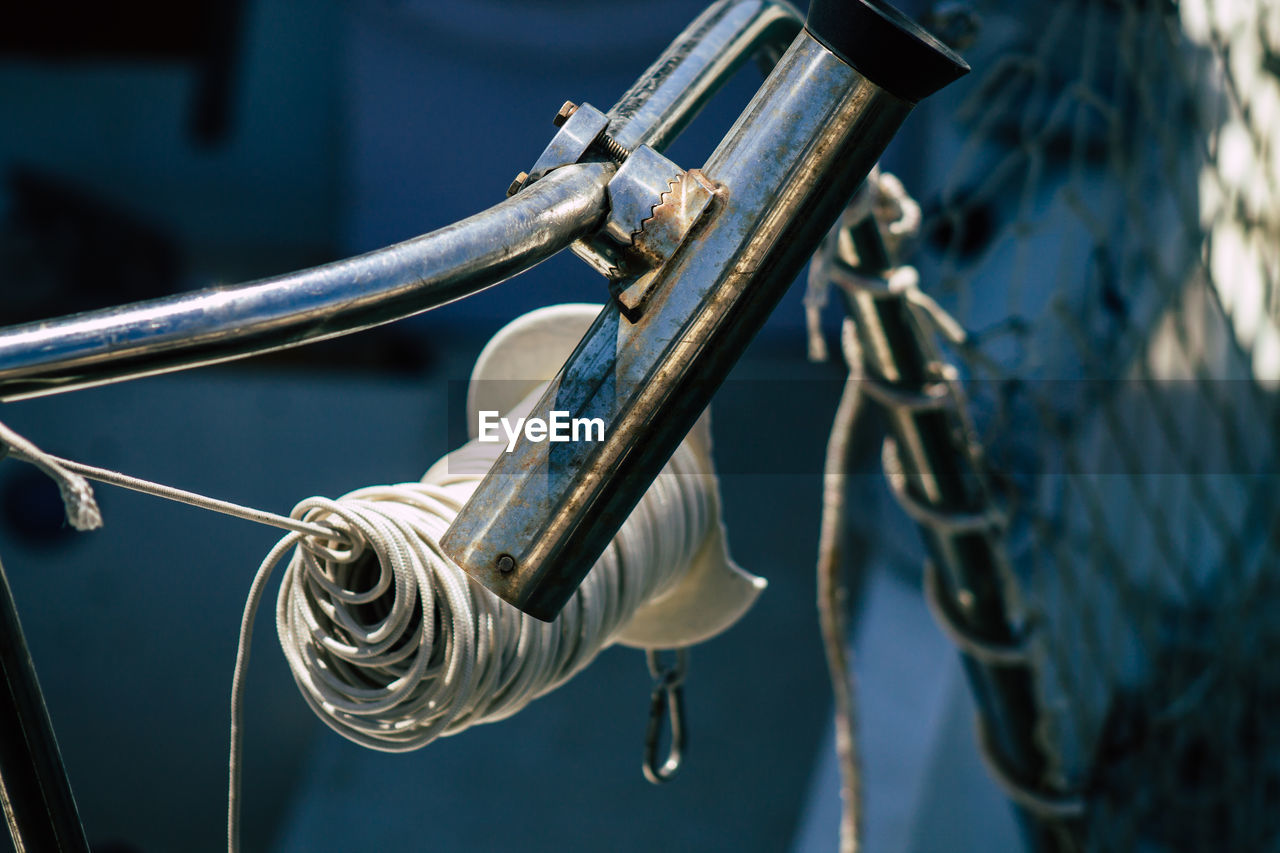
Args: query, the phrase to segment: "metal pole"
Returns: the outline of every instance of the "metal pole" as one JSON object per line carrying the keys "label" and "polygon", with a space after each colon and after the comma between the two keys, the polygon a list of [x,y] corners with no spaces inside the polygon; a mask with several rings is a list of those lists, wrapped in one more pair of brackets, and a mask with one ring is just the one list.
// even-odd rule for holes
{"label": "metal pole", "polygon": [[529,190],[465,220],[396,245],[347,260],[245,284],[220,287],[61,318],[0,329],[0,400],[15,400],[219,362],[340,336],[429,310],[492,286],[533,266],[594,230],[607,211],[605,186],[615,170],[613,164],[589,163],[559,169]]}
{"label": "metal pole", "polygon": [[89,849],[19,619],[7,578],[0,564],[0,802],[16,853],[88,853]]}

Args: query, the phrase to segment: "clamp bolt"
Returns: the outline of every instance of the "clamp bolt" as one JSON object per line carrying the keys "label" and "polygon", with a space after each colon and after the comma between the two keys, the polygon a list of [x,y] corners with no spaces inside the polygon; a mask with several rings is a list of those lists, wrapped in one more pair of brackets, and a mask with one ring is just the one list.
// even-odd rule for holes
{"label": "clamp bolt", "polygon": [[[620,165],[632,152],[606,132],[602,132],[590,146],[597,151],[603,153],[616,163]],[[553,120],[553,124],[558,127],[563,126],[578,109],[578,105],[571,101],[566,100]]]}
{"label": "clamp bolt", "polygon": [[507,197],[512,197],[521,189],[529,177],[528,173],[521,171],[517,175],[507,190]]}
{"label": "clamp bolt", "polygon": [[573,114],[578,108],[574,102],[570,101],[566,101],[562,106],[557,114],[553,119],[553,124],[558,127],[562,126]]}

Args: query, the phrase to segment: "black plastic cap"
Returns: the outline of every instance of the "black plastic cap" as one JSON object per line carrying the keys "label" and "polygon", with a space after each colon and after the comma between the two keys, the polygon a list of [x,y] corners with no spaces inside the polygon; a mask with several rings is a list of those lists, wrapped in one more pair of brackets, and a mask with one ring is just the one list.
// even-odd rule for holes
{"label": "black plastic cap", "polygon": [[969,72],[969,66],[962,58],[918,24],[897,9],[880,0],[812,0],[806,23],[809,33],[873,83],[906,101],[918,102]]}

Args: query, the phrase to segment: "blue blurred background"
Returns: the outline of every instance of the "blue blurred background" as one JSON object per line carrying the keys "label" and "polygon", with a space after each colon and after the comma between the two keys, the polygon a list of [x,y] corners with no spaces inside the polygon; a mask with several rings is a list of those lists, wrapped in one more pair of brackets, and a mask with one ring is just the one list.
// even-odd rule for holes
{"label": "blue blurred background", "polygon": [[[553,132],[550,118],[566,98],[607,108],[704,4],[696,0],[639,3],[385,0],[248,0],[177,5],[141,2],[105,9],[82,4],[17,13],[0,42],[0,323],[6,324],[281,272],[382,246],[458,220],[499,200],[514,174],[531,163]],[[688,689],[692,750],[679,780],[654,789],[638,770],[650,682],[639,652],[614,648],[570,684],[506,722],[469,731],[406,757],[364,752],[323,728],[297,696],[264,609],[248,689],[245,837],[247,850],[834,850],[837,782],[831,760],[830,705],[813,604],[821,457],[842,369],[804,362],[802,285],[796,285],[734,377],[806,382],[783,406],[742,382],[715,403],[731,548],[742,566],[771,580],[766,594],[739,627],[694,652]],[[221,850],[225,804],[227,699],[240,609],[255,567],[275,539],[271,531],[99,486],[106,528],[74,535],[62,524],[56,492],[31,469],[0,464],[0,544],[87,830],[97,852]],[[303,497],[416,478],[448,448],[447,383],[465,378],[484,340],[522,312],[557,301],[603,301],[605,283],[566,252],[516,280],[416,319],[343,340],[249,362],[5,406],[0,417],[52,452],[282,513]],[[1012,822],[971,749],[968,703],[952,651],[929,622],[911,580],[919,555],[911,527],[886,510],[876,540],[860,539],[849,560],[864,578],[858,624],[870,851],[1001,849],[1013,844]],[[756,89],[759,73],[749,65],[668,153],[684,166],[699,165]],[[912,117],[888,162],[911,185],[942,100]],[[865,518],[884,498],[878,476],[855,477],[853,511]]]}

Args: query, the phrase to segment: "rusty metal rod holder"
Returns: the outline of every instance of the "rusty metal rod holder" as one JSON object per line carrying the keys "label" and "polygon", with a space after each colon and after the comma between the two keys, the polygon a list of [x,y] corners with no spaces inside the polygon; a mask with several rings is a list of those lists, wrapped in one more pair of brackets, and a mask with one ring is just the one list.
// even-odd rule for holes
{"label": "rusty metal rod holder", "polygon": [[918,100],[967,72],[967,65],[924,31],[883,2],[816,0],[807,23],[701,171],[718,188],[711,209],[655,275],[642,316],[628,320],[614,301],[607,305],[529,416],[546,420],[553,412],[604,420],[604,440],[554,444],[523,440],[497,461],[440,543],[463,570],[499,596],[537,618],[551,620],[564,606],[758,331]]}

